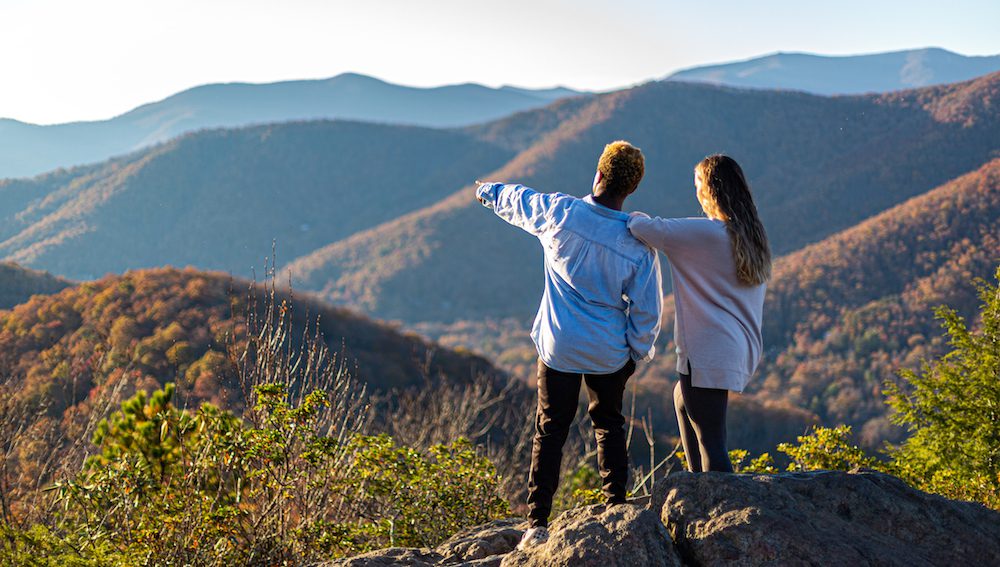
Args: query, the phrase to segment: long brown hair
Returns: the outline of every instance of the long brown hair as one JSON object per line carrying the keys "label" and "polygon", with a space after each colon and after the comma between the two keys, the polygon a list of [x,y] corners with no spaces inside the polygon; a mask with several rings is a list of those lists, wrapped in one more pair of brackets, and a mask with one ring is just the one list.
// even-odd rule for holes
{"label": "long brown hair", "polygon": [[748,184],[742,170],[735,160],[725,155],[717,154],[706,157],[696,166],[695,171],[702,181],[698,188],[698,196],[707,215],[724,220],[731,244],[738,280],[745,285],[758,285],[767,281],[771,273],[771,254],[766,232],[761,222]]}

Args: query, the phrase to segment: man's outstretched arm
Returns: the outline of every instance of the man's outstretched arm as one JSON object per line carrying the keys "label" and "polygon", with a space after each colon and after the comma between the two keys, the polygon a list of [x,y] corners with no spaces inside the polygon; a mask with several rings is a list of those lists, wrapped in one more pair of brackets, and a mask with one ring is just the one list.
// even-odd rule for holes
{"label": "man's outstretched arm", "polygon": [[628,313],[627,340],[633,359],[639,361],[651,361],[655,353],[654,343],[659,334],[662,314],[663,297],[659,258],[655,251],[651,252],[637,270],[635,275],[626,287],[625,293],[629,303]]}
{"label": "man's outstretched arm", "polygon": [[546,225],[552,221],[551,213],[557,201],[566,196],[561,194],[540,193],[519,184],[487,183],[481,183],[476,190],[477,199],[485,206],[494,210],[497,216],[509,223],[537,236],[543,231]]}

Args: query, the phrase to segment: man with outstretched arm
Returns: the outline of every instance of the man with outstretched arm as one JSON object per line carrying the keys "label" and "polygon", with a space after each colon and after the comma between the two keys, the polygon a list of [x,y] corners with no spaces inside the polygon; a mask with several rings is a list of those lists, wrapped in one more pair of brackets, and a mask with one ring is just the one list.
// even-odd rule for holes
{"label": "man with outstretched arm", "polygon": [[631,236],[627,228],[628,214],[621,211],[626,198],[636,190],[644,173],[643,152],[625,141],[609,143],[600,156],[591,194],[583,199],[560,193],[544,194],[518,184],[480,183],[475,193],[482,204],[493,209],[497,216],[539,238],[544,252],[545,287],[531,335],[538,352],[537,390],[538,397],[528,485],[529,528],[518,547],[522,549],[542,543],[548,538],[547,524],[559,479],[562,450],[577,409],[581,382],[586,385],[598,449],[598,464],[608,505],[625,502],[629,466],[622,409],[625,384],[635,370],[636,362],[652,360],[660,324],[662,297],[659,261],[655,252]]}

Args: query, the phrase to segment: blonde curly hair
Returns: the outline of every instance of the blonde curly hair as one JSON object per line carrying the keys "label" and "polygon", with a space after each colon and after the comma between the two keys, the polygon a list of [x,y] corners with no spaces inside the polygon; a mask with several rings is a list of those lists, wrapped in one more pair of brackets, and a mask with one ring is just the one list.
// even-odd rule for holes
{"label": "blonde curly hair", "polygon": [[621,196],[627,196],[636,190],[644,174],[644,157],[641,150],[626,141],[618,140],[606,145],[599,159],[597,168],[603,177],[598,186],[605,191]]}

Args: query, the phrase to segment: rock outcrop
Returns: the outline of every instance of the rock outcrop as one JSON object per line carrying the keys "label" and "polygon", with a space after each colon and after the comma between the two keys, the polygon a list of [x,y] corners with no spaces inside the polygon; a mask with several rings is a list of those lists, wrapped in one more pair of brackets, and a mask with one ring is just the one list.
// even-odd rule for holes
{"label": "rock outcrop", "polygon": [[327,567],[377,567],[395,565],[418,567],[607,567],[753,565],[892,566],[971,565],[1000,567],[1000,514],[975,503],[953,501],[913,489],[893,476],[867,471],[853,473],[824,471],[767,475],[674,473],[660,482],[647,508],[636,503],[606,507],[602,505],[582,507],[562,513],[551,523],[549,542],[524,552],[514,549],[528,524],[519,520],[499,520],[459,533],[434,549],[391,548],[328,563]]}
{"label": "rock outcrop", "polygon": [[550,538],[546,543],[523,552],[516,550],[502,559],[501,567],[544,567],[561,566],[590,567],[681,566],[680,561],[675,552],[669,534],[654,512],[633,504],[621,504],[612,506],[597,505],[584,507],[568,511],[559,516],[550,526]]}
{"label": "rock outcrop", "polygon": [[443,556],[442,565],[461,564],[470,565],[499,565],[501,557],[515,549],[528,525],[524,520],[498,520],[485,525],[458,533],[437,547],[436,551]]}
{"label": "rock outcrop", "polygon": [[498,567],[503,557],[515,549],[524,531],[528,526],[527,522],[519,519],[502,519],[460,532],[433,549],[401,548],[389,548],[327,563],[322,567],[381,567],[385,566],[432,567],[440,566],[457,567]]}
{"label": "rock outcrop", "polygon": [[685,563],[692,565],[801,565],[846,566],[870,565],[911,567],[935,565],[1000,565],[1000,514],[975,503],[953,501],[915,490],[897,478],[877,472],[852,473],[825,471],[771,475],[746,475],[677,473],[664,480],[665,501],[660,515]]}

